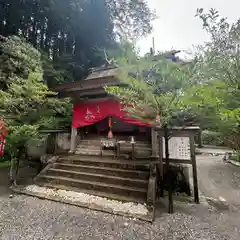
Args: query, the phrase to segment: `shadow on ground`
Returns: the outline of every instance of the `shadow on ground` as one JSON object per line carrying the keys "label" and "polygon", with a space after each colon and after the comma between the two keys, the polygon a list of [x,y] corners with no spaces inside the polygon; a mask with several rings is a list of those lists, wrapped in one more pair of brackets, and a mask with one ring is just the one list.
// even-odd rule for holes
{"label": "shadow on ground", "polygon": [[[31,184],[33,183],[33,179],[37,174],[38,171],[37,168],[26,165],[23,165],[19,170],[19,172],[17,182],[18,184],[23,185]],[[0,196],[4,196],[9,194],[12,193],[11,188],[10,190],[9,171],[9,167],[0,167]]]}
{"label": "shadow on ground", "polygon": [[9,176],[8,178],[9,174],[8,175],[9,171],[9,168],[7,167],[1,167],[0,170],[0,196],[9,194],[11,192],[9,188]]}

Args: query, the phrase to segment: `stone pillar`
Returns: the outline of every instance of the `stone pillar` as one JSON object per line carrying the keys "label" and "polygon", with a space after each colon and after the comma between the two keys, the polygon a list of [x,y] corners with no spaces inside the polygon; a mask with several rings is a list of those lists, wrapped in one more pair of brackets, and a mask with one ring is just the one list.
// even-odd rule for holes
{"label": "stone pillar", "polygon": [[71,135],[70,149],[70,153],[74,153],[76,149],[76,145],[77,133],[77,128],[72,128]]}
{"label": "stone pillar", "polygon": [[157,137],[157,133],[152,127],[151,134],[152,150],[152,157],[158,157],[158,145],[157,141],[158,141]]}

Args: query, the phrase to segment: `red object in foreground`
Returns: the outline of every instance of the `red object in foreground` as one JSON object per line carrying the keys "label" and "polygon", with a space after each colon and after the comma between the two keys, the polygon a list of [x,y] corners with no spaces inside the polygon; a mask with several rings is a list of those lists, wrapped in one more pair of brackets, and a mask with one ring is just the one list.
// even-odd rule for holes
{"label": "red object in foreground", "polygon": [[0,156],[1,158],[4,154],[4,151],[6,143],[6,140],[4,135],[0,134]]}
{"label": "red object in foreground", "polygon": [[0,122],[0,156],[1,158],[4,154],[4,151],[6,143],[6,141],[5,137],[8,133],[4,123],[1,119]]}
{"label": "red object in foreground", "polygon": [[108,100],[89,102],[78,104],[75,105],[73,110],[72,125],[73,128],[77,128],[86,126],[94,124],[108,117],[115,117],[127,123],[136,125],[141,126],[151,126],[151,124],[145,123],[130,117],[126,115],[126,113],[123,109],[124,107],[116,100],[112,99],[108,99]]}

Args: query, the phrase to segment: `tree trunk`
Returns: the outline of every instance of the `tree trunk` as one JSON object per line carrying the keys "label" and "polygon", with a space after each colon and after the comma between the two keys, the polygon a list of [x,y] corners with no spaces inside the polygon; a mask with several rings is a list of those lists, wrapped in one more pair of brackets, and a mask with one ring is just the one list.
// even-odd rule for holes
{"label": "tree trunk", "polygon": [[16,158],[14,157],[11,158],[11,163],[9,176],[10,178],[10,184],[16,186],[17,184],[17,179],[19,171],[20,164],[20,160],[21,160],[25,152],[25,147],[21,147],[18,151],[17,157]]}
{"label": "tree trunk", "polygon": [[15,176],[14,175],[14,171],[15,161],[15,157],[12,156],[11,159],[10,172],[9,173],[10,185],[13,185],[14,183]]}

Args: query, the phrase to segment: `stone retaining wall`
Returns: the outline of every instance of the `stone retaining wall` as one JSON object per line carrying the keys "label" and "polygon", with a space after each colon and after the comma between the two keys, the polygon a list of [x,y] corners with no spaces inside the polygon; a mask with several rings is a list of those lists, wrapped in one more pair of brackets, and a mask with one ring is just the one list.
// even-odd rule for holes
{"label": "stone retaining wall", "polygon": [[48,134],[48,136],[46,140],[41,142],[37,142],[33,140],[30,140],[27,145],[27,150],[28,156],[32,159],[36,159],[36,160],[40,159],[43,155],[47,154],[60,153],[68,152],[70,149],[70,139],[71,135],[70,132],[64,131],[51,131],[47,132],[43,132],[44,134]]}

